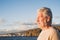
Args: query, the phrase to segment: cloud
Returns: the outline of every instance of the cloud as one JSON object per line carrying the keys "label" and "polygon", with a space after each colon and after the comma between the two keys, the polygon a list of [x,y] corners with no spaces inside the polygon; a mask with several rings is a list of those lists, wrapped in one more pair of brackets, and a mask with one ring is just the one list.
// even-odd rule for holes
{"label": "cloud", "polygon": [[35,26],[38,26],[34,23],[31,23],[27,22],[29,23],[21,22],[15,22],[13,25],[15,29],[20,30],[27,30],[35,28],[38,28]]}
{"label": "cloud", "polygon": [[5,20],[1,18],[0,19],[0,25],[4,24],[5,22]]}
{"label": "cloud", "polygon": [[24,31],[32,29],[37,28],[37,24],[36,26],[35,24],[31,22],[32,23],[26,22],[28,23],[17,21],[15,22],[11,23],[13,24],[9,24],[3,25],[3,28],[2,29],[0,28],[2,30],[6,32],[10,32],[8,33],[13,32],[17,32]]}
{"label": "cloud", "polygon": [[21,22],[17,21],[19,22],[14,22],[11,24],[5,25],[3,26],[9,27],[12,31],[12,29],[15,30],[15,29],[18,30],[27,30],[35,28],[36,28],[38,27],[34,24],[36,23],[29,23]]}
{"label": "cloud", "polygon": [[58,16],[53,17],[56,19],[60,19],[60,17]]}

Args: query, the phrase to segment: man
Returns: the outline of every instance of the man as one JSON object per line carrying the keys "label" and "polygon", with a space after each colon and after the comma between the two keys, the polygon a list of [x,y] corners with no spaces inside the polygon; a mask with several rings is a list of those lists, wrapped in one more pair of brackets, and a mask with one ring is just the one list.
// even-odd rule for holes
{"label": "man", "polygon": [[38,38],[36,39],[39,40],[60,40],[59,37],[58,32],[51,26],[52,22],[52,13],[50,9],[51,8],[44,7],[38,10],[37,20],[37,23],[38,27],[42,29],[41,33],[40,33]]}

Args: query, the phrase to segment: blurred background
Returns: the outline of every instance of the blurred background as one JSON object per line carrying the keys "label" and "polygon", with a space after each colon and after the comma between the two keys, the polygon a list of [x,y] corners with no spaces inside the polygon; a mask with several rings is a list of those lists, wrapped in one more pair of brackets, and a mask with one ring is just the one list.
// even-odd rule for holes
{"label": "blurred background", "polygon": [[53,19],[52,24],[56,25],[54,24],[60,24],[60,0],[0,0],[0,34],[5,33],[5,31],[10,32],[22,31],[31,29],[38,28],[36,24],[35,23],[36,18],[37,14],[37,9],[41,8],[42,7],[47,7],[51,8],[53,15]]}

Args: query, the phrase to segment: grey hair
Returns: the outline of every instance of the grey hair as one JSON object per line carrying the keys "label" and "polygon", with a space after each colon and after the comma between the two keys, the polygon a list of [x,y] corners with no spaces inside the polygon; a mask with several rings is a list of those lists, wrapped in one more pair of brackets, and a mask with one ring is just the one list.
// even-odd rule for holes
{"label": "grey hair", "polygon": [[52,18],[52,12],[50,8],[46,7],[41,7],[43,8],[36,10],[39,11],[45,11],[46,9],[46,13],[44,14],[46,14]]}

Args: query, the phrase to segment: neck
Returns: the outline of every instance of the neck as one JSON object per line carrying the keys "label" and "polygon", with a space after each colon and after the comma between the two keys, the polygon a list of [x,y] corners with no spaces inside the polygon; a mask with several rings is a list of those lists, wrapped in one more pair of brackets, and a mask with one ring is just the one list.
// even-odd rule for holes
{"label": "neck", "polygon": [[52,26],[45,26],[41,28],[43,29],[41,30],[46,30],[50,28]]}

